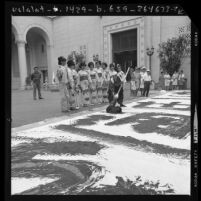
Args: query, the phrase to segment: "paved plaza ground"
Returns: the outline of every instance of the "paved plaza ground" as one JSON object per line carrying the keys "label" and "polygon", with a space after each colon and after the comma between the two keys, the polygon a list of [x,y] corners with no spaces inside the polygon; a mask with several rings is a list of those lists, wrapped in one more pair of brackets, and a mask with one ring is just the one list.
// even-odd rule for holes
{"label": "paved plaza ground", "polygon": [[[148,98],[141,98],[131,99],[125,102],[127,107],[123,108],[123,114],[109,114],[105,112],[105,106],[88,111],[88,110],[71,115],[61,116],[60,110],[58,105],[50,106],[60,99],[56,96],[52,97],[53,93],[49,92],[44,93],[45,100],[41,100],[41,103],[33,101],[30,92],[19,92],[13,93],[14,101],[19,103],[22,113],[20,113],[20,109],[14,108],[13,115],[15,125],[12,134],[12,169],[11,194],[32,195],[71,195],[92,194],[101,195],[106,194],[139,195],[172,194],[190,195],[190,91],[183,91],[157,92],[151,91],[152,95]],[[60,116],[56,121],[52,122],[51,121],[33,126],[25,127],[16,127],[28,123],[32,123],[46,118]],[[30,114],[25,119],[26,107],[30,112],[34,109],[38,111],[34,115]],[[23,103],[16,97],[18,93],[24,95]],[[21,115],[20,120],[18,120],[18,115]]]}
{"label": "paved plaza ground", "polygon": [[[42,90],[42,96],[45,98],[41,100],[33,100],[33,94],[32,90],[27,90],[23,91],[17,90],[13,90],[12,93],[11,101],[12,105],[11,108],[12,116],[11,114],[12,120],[12,128],[17,127],[24,125],[29,124],[36,122],[43,121],[46,119],[64,116],[74,114],[72,113],[83,111],[92,111],[94,108],[106,106],[107,104],[98,105],[94,106],[91,106],[87,108],[80,108],[80,110],[71,112],[66,114],[62,113],[60,107],[60,97],[59,92],[54,92]],[[136,97],[131,97],[130,94],[129,85],[126,85],[125,89],[124,98],[126,100],[136,99],[134,98]],[[151,91],[149,95],[153,95],[158,93],[158,91]],[[140,92],[139,95],[140,97]]]}

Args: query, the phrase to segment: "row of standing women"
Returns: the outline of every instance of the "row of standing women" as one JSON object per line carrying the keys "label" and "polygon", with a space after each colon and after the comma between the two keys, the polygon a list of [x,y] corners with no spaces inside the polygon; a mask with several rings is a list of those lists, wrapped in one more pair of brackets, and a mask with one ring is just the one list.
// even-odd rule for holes
{"label": "row of standing women", "polygon": [[57,72],[57,77],[59,81],[59,85],[61,97],[61,112],[67,112],[71,110],[78,109],[80,108],[80,106],[86,107],[90,105],[106,103],[108,102],[108,95],[110,95],[109,90],[109,85],[111,77],[118,73],[114,69],[113,64],[108,72],[107,68],[107,64],[96,61],[95,67],[93,62],[89,62],[87,67],[86,63],[81,63],[78,71],[75,67],[74,61],[70,60],[66,63],[66,58],[62,57],[58,57],[58,62],[59,66]]}
{"label": "row of standing women", "polygon": [[185,89],[186,78],[184,72],[183,74],[183,70],[182,69],[179,73],[176,71],[174,72],[172,76],[170,76],[166,71],[165,73],[161,72],[161,74],[159,78],[159,83],[160,87],[164,90],[172,90]]}

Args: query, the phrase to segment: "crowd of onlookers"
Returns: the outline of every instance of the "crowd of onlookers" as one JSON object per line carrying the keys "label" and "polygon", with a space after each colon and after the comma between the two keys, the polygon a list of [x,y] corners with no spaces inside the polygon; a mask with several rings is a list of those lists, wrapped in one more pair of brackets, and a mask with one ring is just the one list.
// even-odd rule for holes
{"label": "crowd of onlookers", "polygon": [[151,73],[149,69],[148,69],[144,66],[140,67],[132,68],[130,70],[130,75],[131,79],[130,84],[131,94],[132,96],[136,96],[138,95],[138,91],[140,91],[141,95],[141,96],[145,96],[148,97],[150,88],[150,86],[152,83]]}
{"label": "crowd of onlookers", "polygon": [[167,72],[163,72],[162,70],[160,77],[159,78],[159,87],[163,90],[181,90],[186,88],[186,84],[187,80],[183,71],[183,70],[178,71],[180,72],[176,71],[174,72],[172,76],[170,76]]}
{"label": "crowd of onlookers", "polygon": [[[58,66],[56,74],[56,78],[59,84],[59,89],[61,97],[61,112],[67,112],[71,110],[78,109],[83,106],[84,107],[91,105],[106,103],[111,103],[114,99],[115,95],[117,95],[116,101],[120,107],[124,107],[123,101],[124,95],[124,85],[126,81],[127,76],[130,76],[130,90],[132,96],[137,96],[139,91],[141,96],[149,97],[150,86],[153,81],[151,77],[151,71],[144,66],[138,67],[129,67],[126,73],[123,72],[120,64],[111,63],[109,66],[105,62],[97,61],[88,63],[82,62],[78,65],[75,64],[73,60],[68,60],[62,56],[58,58]],[[159,87],[163,90],[171,90],[184,89],[186,80],[185,76],[182,70],[179,73],[175,72],[171,77],[166,71],[165,73],[161,72],[159,79]],[[40,89],[41,77],[38,67],[34,67],[34,73],[30,76],[33,84],[33,97],[36,101],[36,92],[38,89],[38,98],[43,99]]]}
{"label": "crowd of onlookers", "polygon": [[112,63],[108,67],[107,63],[98,60],[94,62],[90,62],[87,64],[84,62],[82,62],[78,65],[75,64],[73,60],[67,60],[62,56],[58,58],[58,67],[57,71],[56,76],[59,82],[59,88],[61,96],[61,108],[62,112],[67,112],[70,110],[79,109],[81,105],[83,107],[87,107],[91,105],[106,103],[110,103],[113,101],[114,95],[118,93],[117,103],[122,107],[124,107],[123,102],[123,87],[119,87],[124,84],[125,80],[125,74],[122,70],[120,65]]}

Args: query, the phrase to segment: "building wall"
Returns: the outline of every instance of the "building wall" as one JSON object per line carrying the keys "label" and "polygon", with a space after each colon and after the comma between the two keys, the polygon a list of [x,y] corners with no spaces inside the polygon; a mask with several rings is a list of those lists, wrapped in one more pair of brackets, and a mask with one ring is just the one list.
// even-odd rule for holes
{"label": "building wall", "polygon": [[190,24],[190,18],[186,16],[165,16],[161,17],[161,41],[165,41],[169,38],[175,37],[178,36],[178,27],[180,27],[188,24],[189,22]]}
{"label": "building wall", "polygon": [[[45,45],[45,41],[41,40],[37,40],[33,47],[33,48],[35,52],[35,60],[34,58],[35,62],[35,66],[39,66],[46,67],[47,65],[47,54]],[[42,44],[44,47],[44,52],[42,52]]]}
{"label": "building wall", "polygon": [[102,47],[103,53],[103,60],[104,60],[109,63],[113,62],[112,57],[112,34],[114,33],[121,32],[133,29],[137,29],[137,65],[140,66],[144,65],[144,58],[145,60],[144,53],[144,40],[145,36],[144,35],[144,28],[145,30],[144,21],[145,21],[143,16],[136,16],[134,17],[120,17],[119,21],[117,18],[118,17],[111,17],[111,22],[107,16],[107,22],[106,19],[104,24],[104,22],[102,23],[103,31],[103,49]]}
{"label": "building wall", "polygon": [[[136,26],[138,29],[138,65],[144,65],[149,67],[149,59],[146,53],[146,48],[154,47],[155,51],[152,57],[151,65],[153,78],[156,83],[158,80],[160,69],[160,63],[157,52],[159,43],[165,41],[169,38],[174,37],[178,35],[178,27],[185,25],[191,21],[187,16],[102,16],[104,17],[96,16],[64,16],[51,19],[47,17],[32,17],[16,16],[12,18],[12,24],[17,29],[18,35],[17,37],[26,40],[26,32],[32,27],[40,27],[45,32],[46,42],[53,47],[51,53],[51,59],[52,71],[56,71],[57,67],[57,59],[59,56],[63,56],[67,57],[72,51],[80,51],[80,46],[86,45],[87,51],[87,62],[93,60],[93,54],[98,54],[101,61],[111,62],[110,54],[111,50],[111,33],[125,30]],[[46,65],[44,58],[40,53],[40,44],[35,43],[35,51],[36,49],[35,59],[33,59],[32,64],[37,65]],[[181,67],[186,75],[188,80],[190,80],[190,58],[186,58]],[[41,61],[36,62],[36,57]],[[190,81],[188,83],[188,89],[190,86]],[[48,65],[50,65],[50,61],[48,61]]]}
{"label": "building wall", "polygon": [[[186,16],[165,16],[161,17],[161,40],[162,42],[167,41],[167,39],[178,36],[179,32],[178,28],[182,26],[187,25],[191,22],[190,18]],[[187,58],[183,58],[182,64],[180,69],[183,70],[185,75],[186,75],[188,81],[187,82],[187,88],[189,88],[191,87],[191,83],[190,81],[191,77],[190,73],[191,69],[191,61],[190,57],[185,57]]]}
{"label": "building wall", "polygon": [[[47,49],[45,40],[40,35],[34,34],[30,32],[30,33],[27,34],[27,40],[29,47],[29,52],[30,58],[27,62],[29,66],[30,64],[31,72],[33,72],[33,67],[35,66],[39,66],[46,67],[48,66],[47,61]],[[42,44],[44,48],[44,52],[42,52]]]}
{"label": "building wall", "polygon": [[24,40],[22,39],[26,40],[26,35],[29,29],[33,27],[41,27],[48,35],[51,44],[52,42],[52,20],[48,18],[40,16],[28,16],[30,17],[24,16],[16,16],[12,17],[12,24],[17,30],[19,39]]}
{"label": "building wall", "polygon": [[59,56],[63,56],[67,57],[72,51],[75,51],[80,52],[80,46],[86,45],[87,51],[87,62],[93,59],[93,54],[97,54],[101,55],[100,41],[101,37],[100,28],[100,17],[96,16],[95,17],[87,16],[76,16],[72,17],[70,16],[68,17],[60,17],[56,18],[53,22],[53,26],[54,46],[54,58],[55,66],[57,66],[57,59]]}
{"label": "building wall", "polygon": [[[159,43],[161,42],[161,18],[163,17],[154,16],[152,17],[151,18],[151,45],[155,48],[154,53],[151,59],[152,73],[152,77],[153,79],[157,84],[160,73],[160,60],[159,60],[157,51]],[[147,57],[148,59],[148,56]]]}

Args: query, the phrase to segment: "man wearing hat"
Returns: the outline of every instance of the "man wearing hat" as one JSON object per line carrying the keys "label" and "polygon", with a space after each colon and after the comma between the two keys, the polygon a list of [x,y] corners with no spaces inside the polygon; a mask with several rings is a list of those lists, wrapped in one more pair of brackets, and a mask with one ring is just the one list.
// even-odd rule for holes
{"label": "man wearing hat", "polygon": [[41,83],[41,74],[38,70],[38,67],[34,67],[34,73],[31,74],[31,80],[33,84],[33,97],[35,101],[36,99],[36,89],[38,92],[38,97],[39,99],[43,99],[41,95],[41,90],[40,90],[41,88],[40,83],[41,85],[40,81]]}
{"label": "man wearing hat", "polygon": [[151,73],[150,70],[147,70],[144,74],[143,78],[144,80],[144,89],[143,96],[144,96],[148,97],[150,88],[151,81],[152,81],[151,77]]}

